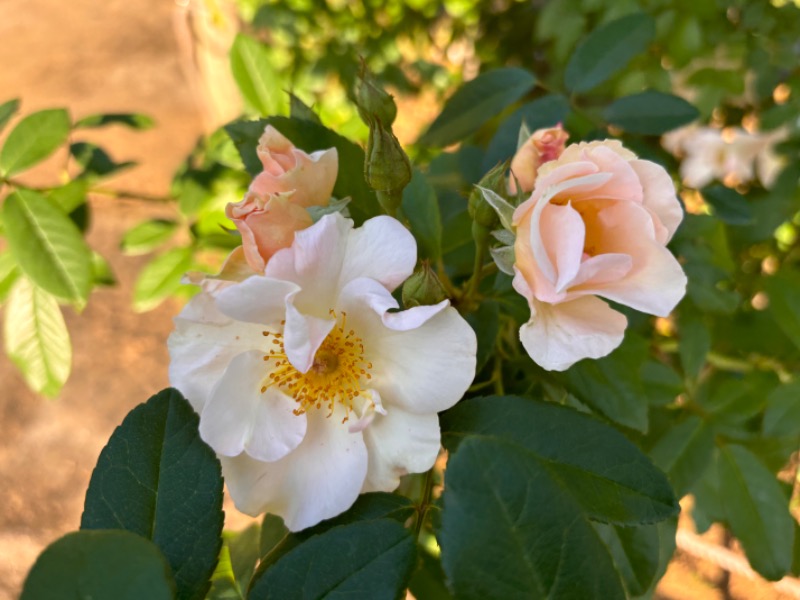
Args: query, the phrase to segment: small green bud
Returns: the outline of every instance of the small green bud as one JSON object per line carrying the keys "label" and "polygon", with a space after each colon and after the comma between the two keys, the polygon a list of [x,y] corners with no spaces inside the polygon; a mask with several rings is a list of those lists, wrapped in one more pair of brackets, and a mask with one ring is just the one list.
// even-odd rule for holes
{"label": "small green bud", "polygon": [[385,128],[390,128],[396,118],[397,108],[392,96],[381,88],[362,62],[355,91],[355,98],[360,116],[365,123],[371,127],[377,118]]}
{"label": "small green bud", "polygon": [[416,306],[437,304],[447,298],[447,294],[441,282],[436,274],[430,267],[428,261],[423,261],[421,265],[404,283],[402,289],[402,300],[405,308],[411,308]]}
{"label": "small green bud", "polygon": [[397,139],[391,131],[383,128],[380,121],[376,121],[371,129],[365,166],[365,177],[370,187],[378,193],[378,197],[382,204],[389,203],[383,207],[390,215],[398,208],[402,198],[402,189],[410,182],[412,175],[411,163]]}
{"label": "small green bud", "polygon": [[[475,223],[488,230],[497,229],[499,224],[499,218],[495,210],[484,198],[482,193],[477,187],[473,187],[468,203],[468,213]],[[480,181],[477,185],[503,195],[506,185],[505,174],[509,164],[505,162],[497,165],[488,172]]]}

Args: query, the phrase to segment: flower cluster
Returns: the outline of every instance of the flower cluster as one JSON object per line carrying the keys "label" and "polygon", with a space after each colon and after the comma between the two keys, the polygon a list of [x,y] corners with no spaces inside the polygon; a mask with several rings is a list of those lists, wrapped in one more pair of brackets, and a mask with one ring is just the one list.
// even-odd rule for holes
{"label": "flower cluster", "polygon": [[[388,216],[373,217],[359,227],[336,211],[314,222],[307,207],[328,205],[337,174],[336,149],[305,154],[272,127],[267,127],[257,149],[265,170],[254,179],[244,199],[226,209],[242,236],[242,243],[217,277],[194,278],[202,288],[175,320],[175,330],[169,338],[171,383],[183,392],[200,415],[200,435],[218,454],[235,506],[252,516],[266,511],[282,516],[290,530],[299,530],[345,511],[362,492],[395,490],[402,475],[430,470],[441,448],[438,413],[458,403],[475,377],[477,344],[475,333],[448,300],[401,309],[392,292],[411,276],[417,262],[416,240],[401,222]],[[667,315],[683,295],[687,278],[665,246],[683,218],[672,182],[660,166],[639,159],[615,141],[566,145],[567,134],[559,127],[535,132],[515,156],[507,185],[514,195],[530,194],[503,223],[513,231],[513,287],[528,300],[532,318],[520,328],[520,341],[533,360],[546,369],[565,369],[582,358],[605,356],[621,342],[627,319],[598,298],[602,297],[655,315]]]}

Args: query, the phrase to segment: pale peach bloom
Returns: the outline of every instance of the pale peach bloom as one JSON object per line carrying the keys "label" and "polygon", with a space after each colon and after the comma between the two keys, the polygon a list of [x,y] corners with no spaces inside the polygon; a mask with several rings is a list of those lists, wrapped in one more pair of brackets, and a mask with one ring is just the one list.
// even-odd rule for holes
{"label": "pale peach bloom", "polygon": [[685,294],[686,278],[678,262],[665,247],[682,220],[683,213],[671,179],[662,167],[649,161],[640,160],[616,140],[569,145],[557,160],[547,163],[540,168],[532,196],[515,210],[513,224],[518,229],[515,243],[514,288],[530,302],[531,320],[520,328],[521,341],[532,359],[547,370],[564,370],[580,359],[604,357],[621,343],[627,322],[623,315],[609,307],[599,296],[657,316],[667,316]]}
{"label": "pale peach bloom", "polygon": [[233,221],[240,233],[247,263],[256,271],[263,272],[267,261],[277,250],[290,246],[296,232],[312,225],[312,220],[305,208],[313,206],[328,206],[336,180],[338,167],[338,154],[335,148],[314,152],[310,154],[298,149],[274,127],[268,125],[259,141],[257,152],[264,168],[253,180],[243,201],[227,204],[226,215]]}
{"label": "pale peach bloom", "polygon": [[509,188],[512,194],[517,192],[517,181],[523,192],[529,192],[533,190],[539,168],[544,164],[558,158],[563,151],[569,135],[559,124],[555,127],[540,129],[534,132],[530,137],[518,150],[512,160],[510,168],[512,175],[509,181]]}

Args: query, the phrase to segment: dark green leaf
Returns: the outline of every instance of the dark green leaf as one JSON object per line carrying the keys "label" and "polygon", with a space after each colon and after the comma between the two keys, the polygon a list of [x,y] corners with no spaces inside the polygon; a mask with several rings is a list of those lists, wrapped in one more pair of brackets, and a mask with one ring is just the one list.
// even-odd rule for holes
{"label": "dark green leaf", "polygon": [[137,130],[146,130],[152,128],[155,124],[155,120],[145,114],[129,113],[110,113],[106,114],[96,114],[87,116],[78,120],[75,125],[76,128],[96,128],[116,124],[122,125]]}
{"label": "dark green leaf", "polygon": [[182,248],[178,247],[167,251],[157,256],[146,265],[140,273],[135,284],[133,303],[134,309],[138,312],[143,312],[153,309],[179,288],[181,284],[181,277],[192,267],[192,250],[188,247]]}
{"label": "dark green leaf", "polygon": [[289,532],[281,518],[275,515],[269,514],[265,514],[261,525],[259,545],[259,557],[263,557],[267,555]]}
{"label": "dark green leaf", "polygon": [[377,519],[336,527],[309,539],[282,557],[267,570],[263,577],[256,582],[247,597],[251,600],[279,599],[284,600],[318,598],[361,598],[394,600],[400,597],[405,589],[415,564],[416,545],[411,533],[395,521],[388,519]]}
{"label": "dark green leaf", "polygon": [[605,117],[608,122],[623,129],[628,132],[649,135],[659,135],[691,122],[699,117],[699,111],[687,101],[677,96],[654,91],[647,91],[620,98],[613,102],[605,111]]}
{"label": "dark green leaf", "polygon": [[734,190],[720,185],[715,185],[703,189],[702,194],[705,199],[713,208],[715,216],[726,223],[733,225],[746,225],[752,223],[754,219],[752,210],[748,200],[745,197]]}
{"label": "dark green leaf", "polygon": [[438,202],[435,191],[421,172],[415,168],[411,182],[403,189],[402,209],[411,226],[411,230],[418,242],[420,257],[429,259],[435,263],[441,258],[442,228]]}
{"label": "dark green leaf", "polygon": [[321,124],[319,116],[307,105],[294,94],[289,92],[290,104],[290,117],[298,119],[305,120]]}
{"label": "dark green leaf", "polygon": [[179,599],[202,599],[209,588],[209,579],[214,570],[220,550],[223,521],[221,467],[214,453],[200,438],[198,430],[199,417],[176,389],[166,389],[132,410],[113,434],[100,456],[88,487],[80,529],[125,529],[150,539],[160,548],[170,565],[177,585]]}
{"label": "dark green leaf", "polygon": [[536,82],[535,76],[524,69],[513,67],[490,70],[463,85],[446,102],[442,112],[431,125],[427,131],[420,139],[421,144],[443,147],[462,140],[479,129],[483,124],[522,97],[533,88]]}
{"label": "dark green leaf", "polygon": [[409,584],[409,590],[413,595],[416,600],[452,600],[452,596],[448,590],[445,583],[445,575],[439,559],[435,558],[423,549],[418,550],[418,564]]}
{"label": "dark green leaf", "polygon": [[678,504],[664,474],[653,465],[650,460],[621,434],[606,424],[566,407],[513,396],[498,396],[465,400],[441,416],[445,447],[452,451],[463,436],[478,435],[515,443],[527,452],[531,461],[543,465],[556,486],[562,488],[563,493],[572,495],[588,517],[599,521],[631,525],[658,521],[678,513]]}
{"label": "dark green leaf", "polygon": [[[505,442],[498,438],[473,438],[463,441],[448,461],[439,539],[442,550],[442,564],[456,597],[464,600],[498,598],[510,600],[536,598],[601,598],[606,599],[625,598],[625,594],[608,552],[589,522],[584,517],[575,497],[551,473],[546,462],[533,458],[522,446]],[[507,418],[500,405],[493,414]]]}
{"label": "dark green leaf", "polygon": [[617,423],[642,432],[646,432],[648,425],[648,404],[640,373],[648,356],[648,351],[645,343],[641,338],[628,334],[622,345],[610,355],[598,360],[584,360],[569,369],[564,377],[567,387],[582,401]]}
{"label": "dark green leaf", "polygon": [[246,35],[239,33],[236,37],[230,51],[231,70],[235,80],[244,98],[255,111],[262,116],[271,116],[280,112],[284,104],[284,93],[276,72],[273,68],[269,52],[262,43]]}
{"label": "dark green leaf", "polygon": [[799,349],[800,347],[800,273],[785,270],[764,281],[769,300],[769,309],[777,324]]}
{"label": "dark green leaf", "polygon": [[585,92],[604,82],[616,73],[624,69],[633,58],[645,50],[655,35],[655,26],[653,18],[643,13],[628,15],[603,25],[590,33],[576,49],[568,61],[565,73],[565,83],[568,89],[575,92]]}
{"label": "dark green leaf", "polygon": [[719,470],[721,498],[727,521],[733,533],[740,541],[754,570],[769,580],[778,580],[788,572],[791,566],[794,531],[794,523],[788,508],[788,500],[774,475],[765,468],[753,454],[742,446],[730,445],[720,448]]}
{"label": "dark green leaf", "polygon": [[257,121],[245,121],[229,124],[225,128],[236,146],[249,173],[254,176],[261,172],[263,166],[258,158],[256,151],[259,139],[267,125],[273,125],[296,146],[304,151],[309,152],[335,147],[338,153],[339,171],[333,195],[338,198],[351,197],[352,201],[348,206],[348,210],[358,225],[368,218],[382,213],[373,192],[368,186],[364,178],[364,152],[360,147],[329,129],[310,121],[280,117],[274,117]]}
{"label": "dark green leaf", "polygon": [[10,133],[0,153],[0,174],[7,176],[12,176],[36,164],[51,155],[56,149],[67,141],[70,129],[70,120],[67,111],[63,109],[53,109],[36,112],[21,120]]}
{"label": "dark green leaf", "polygon": [[640,596],[648,590],[653,582],[660,564],[661,554],[661,523],[632,527],[626,527],[601,524],[595,524],[595,528],[609,550],[624,584],[630,596]]}
{"label": "dark green leaf", "polygon": [[800,381],[795,381],[778,387],[769,395],[763,420],[762,429],[765,436],[791,436],[795,437],[800,436]]}
{"label": "dark green leaf", "polygon": [[141,222],[126,232],[121,241],[120,246],[124,253],[130,255],[136,255],[150,252],[171,238],[177,228],[177,224],[174,220],[158,219]]}
{"label": "dark green leaf", "polygon": [[689,379],[696,379],[705,364],[707,355],[711,348],[711,338],[710,333],[703,320],[695,314],[682,314],[679,320],[680,336],[678,349],[684,373]]}
{"label": "dark green leaf", "polygon": [[110,599],[121,600],[171,600],[174,596],[175,585],[171,578],[169,566],[156,546],[146,539],[125,531],[81,531],[68,534],[47,547],[37,560],[26,579],[20,600]]}
{"label": "dark green leaf", "polygon": [[679,395],[684,389],[683,381],[678,373],[670,366],[664,364],[654,359],[645,361],[641,371],[641,376],[648,399],[651,405],[656,406],[664,406],[673,403]]}
{"label": "dark green leaf", "polygon": [[122,163],[117,163],[100,147],[94,144],[83,142],[78,142],[70,145],[70,151],[76,162],[83,169],[78,177],[84,178],[95,179],[105,177],[113,174],[121,170],[134,166],[134,162],[127,161]]}
{"label": "dark green leaf", "polygon": [[19,108],[20,103],[19,99],[12,99],[0,104],[0,133],[2,131],[10,119],[15,115]]}
{"label": "dark green leaf", "polygon": [[490,300],[481,303],[477,311],[467,314],[465,318],[475,331],[477,336],[478,346],[476,372],[479,372],[487,362],[493,353],[500,326],[499,317],[500,312],[498,303]]}
{"label": "dark green leaf", "polygon": [[71,370],[72,350],[68,331],[56,299],[45,291],[35,286],[26,277],[19,277],[12,288],[5,308],[4,335],[5,350],[11,360],[17,365],[31,389],[48,397],[53,397],[58,394],[69,376]]}
{"label": "dark green leaf", "polygon": [[564,121],[570,109],[569,101],[565,96],[557,94],[550,94],[523,105],[506,118],[498,128],[488,147],[484,158],[482,171],[486,172],[494,166],[514,156],[516,152],[520,127],[524,122],[532,132],[541,128],[554,126]]}
{"label": "dark green leaf", "polygon": [[714,443],[713,433],[708,423],[696,416],[691,416],[684,421],[670,427],[649,453],[653,461],[668,475],[679,498],[687,493],[697,480],[707,469],[712,459]]}
{"label": "dark green leaf", "polygon": [[92,281],[91,254],[75,224],[49,199],[34,191],[19,189],[6,198],[3,208],[3,219],[10,249],[22,270],[39,286],[60,298],[82,305],[87,299]]}

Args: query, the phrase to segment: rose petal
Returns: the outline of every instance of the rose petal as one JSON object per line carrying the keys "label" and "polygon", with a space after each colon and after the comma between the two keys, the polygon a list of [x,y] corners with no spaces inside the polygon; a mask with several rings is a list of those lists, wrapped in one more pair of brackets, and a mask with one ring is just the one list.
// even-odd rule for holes
{"label": "rose petal", "polygon": [[384,415],[376,415],[371,424],[364,431],[364,438],[369,455],[368,469],[362,492],[381,491],[390,492],[398,487],[401,476],[410,473],[422,473],[431,468],[435,462],[440,448],[440,433],[439,420],[436,414],[415,414],[408,412],[397,406],[391,406]]}
{"label": "rose petal", "polygon": [[555,292],[560,293],[568,286],[578,273],[581,264],[586,234],[586,229],[580,214],[569,204],[560,206],[551,204],[545,207],[541,214],[539,237],[551,261],[556,267]]}
{"label": "rose petal", "polygon": [[537,302],[531,305],[532,312],[531,320],[520,328],[520,338],[525,349],[532,359],[544,369],[562,371],[584,358],[599,358],[607,355],[622,342],[627,321],[624,315],[610,308],[607,304],[595,297],[583,297],[572,301],[554,305]]}
{"label": "rose petal", "polygon": [[334,319],[324,319],[300,313],[291,303],[287,302],[285,316],[285,324],[283,333],[284,351],[287,357],[294,367],[302,373],[306,373],[312,365],[315,354],[336,323]]}
{"label": "rose petal", "polygon": [[228,316],[239,321],[269,325],[282,320],[285,312],[286,303],[300,291],[299,286],[289,281],[260,276],[253,276],[240,283],[226,287],[217,294],[217,305],[222,312]]}
{"label": "rose petal", "polygon": [[666,235],[657,235],[659,243],[665,244],[670,240],[683,219],[683,210],[676,196],[674,184],[664,168],[652,162],[643,160],[631,161],[631,165],[637,174],[642,184],[644,192],[643,203],[646,208],[653,213],[666,230]]}

